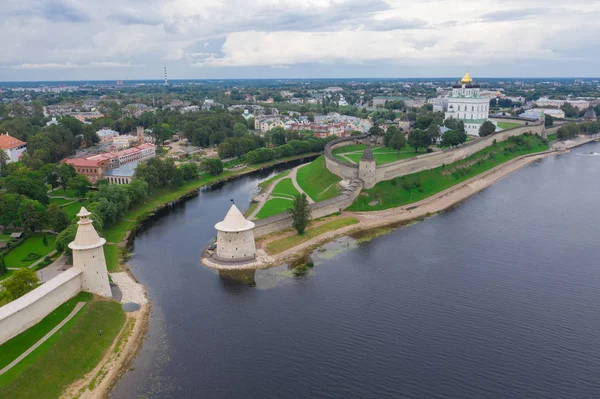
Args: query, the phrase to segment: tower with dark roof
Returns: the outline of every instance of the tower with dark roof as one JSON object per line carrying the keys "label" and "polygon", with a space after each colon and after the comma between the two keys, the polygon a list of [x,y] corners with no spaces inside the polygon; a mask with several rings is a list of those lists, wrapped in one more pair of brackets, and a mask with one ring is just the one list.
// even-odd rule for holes
{"label": "tower with dark roof", "polygon": [[583,117],[584,120],[591,121],[595,121],[597,118],[597,116],[593,107],[590,106],[585,113]]}
{"label": "tower with dark roof", "polygon": [[359,162],[359,178],[364,182],[364,188],[368,189],[373,187],[377,182],[376,177],[376,161],[372,152],[370,145],[367,145]]}

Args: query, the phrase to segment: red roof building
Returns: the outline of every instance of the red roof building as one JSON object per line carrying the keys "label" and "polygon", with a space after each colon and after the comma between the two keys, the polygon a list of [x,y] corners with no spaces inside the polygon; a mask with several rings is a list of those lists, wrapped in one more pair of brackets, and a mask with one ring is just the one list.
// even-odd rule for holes
{"label": "red roof building", "polygon": [[24,152],[26,152],[27,148],[27,143],[15,138],[7,134],[0,134],[0,150],[2,150],[7,154],[8,158],[8,162],[15,162],[19,160]]}

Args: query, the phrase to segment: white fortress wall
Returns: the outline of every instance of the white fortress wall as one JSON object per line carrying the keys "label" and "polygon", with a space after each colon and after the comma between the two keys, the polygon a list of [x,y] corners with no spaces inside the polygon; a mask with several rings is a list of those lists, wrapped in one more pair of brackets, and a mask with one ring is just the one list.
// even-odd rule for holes
{"label": "white fortress wall", "polygon": [[78,294],[81,290],[81,279],[82,271],[74,267],[65,271],[32,291],[0,308],[0,344],[5,342],[36,324],[64,302]]}

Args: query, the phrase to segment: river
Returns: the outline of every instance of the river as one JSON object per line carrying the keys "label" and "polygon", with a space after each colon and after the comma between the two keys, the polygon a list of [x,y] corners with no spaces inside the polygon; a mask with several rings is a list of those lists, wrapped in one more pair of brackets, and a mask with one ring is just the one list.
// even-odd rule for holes
{"label": "river", "polygon": [[315,266],[304,275],[295,276],[286,265],[245,275],[222,276],[200,264],[200,253],[215,236],[214,226],[226,213],[233,198],[242,209],[257,191],[257,184],[266,174],[249,176],[208,189],[153,221],[136,236],[131,264],[134,275],[146,286],[153,307],[148,336],[130,370],[113,389],[112,398],[238,398],[327,397],[331,398],[420,397],[599,397],[600,345],[600,243],[598,234],[600,223],[600,155],[600,144],[589,144],[562,155],[546,158],[525,167],[449,211],[366,242],[347,237],[336,240],[310,255]]}

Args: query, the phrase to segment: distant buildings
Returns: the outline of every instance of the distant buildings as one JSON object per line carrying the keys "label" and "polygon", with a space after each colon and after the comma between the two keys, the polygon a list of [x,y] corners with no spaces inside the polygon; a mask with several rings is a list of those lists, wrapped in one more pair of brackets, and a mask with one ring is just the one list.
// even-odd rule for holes
{"label": "distant buildings", "polygon": [[66,116],[70,116],[75,118],[82,122],[82,123],[90,119],[95,119],[103,117],[103,114],[98,112],[70,112],[72,113],[67,113]]}
{"label": "distant buildings", "polygon": [[0,134],[0,150],[5,152],[8,157],[7,163],[13,162],[17,162],[21,158],[22,154],[27,151],[27,143],[15,138],[11,136],[7,133],[3,134]]}
{"label": "distant buildings", "polygon": [[561,109],[551,108],[532,108],[520,114],[519,113],[519,117],[534,119],[542,119],[544,115],[550,115],[555,118],[561,119],[565,118],[565,113]]}
{"label": "distant buildings", "polygon": [[452,95],[448,99],[448,107],[445,113],[445,119],[452,118],[464,121],[466,133],[470,135],[478,135],[480,126],[488,120],[489,112],[489,99],[480,95],[480,86],[474,83],[468,72],[461,78],[460,84],[453,85]]}
{"label": "distant buildings", "polygon": [[57,125],[59,124],[56,118],[57,117],[52,117],[51,121],[46,122],[46,126]]}
{"label": "distant buildings", "polygon": [[[119,168],[124,165],[135,162],[143,162],[156,156],[156,148],[153,144],[145,143],[138,146],[115,152],[110,152],[78,158],[65,159],[61,162],[72,165],[75,168],[76,172],[85,176],[94,184],[105,177],[110,170]],[[124,177],[118,176],[114,175],[114,177]]]}
{"label": "distant buildings", "polygon": [[103,144],[112,143],[114,138],[119,136],[119,133],[116,131],[108,128],[104,128],[100,130],[96,132],[96,133],[99,138],[101,144]]}
{"label": "distant buildings", "polygon": [[546,97],[542,97],[534,102],[539,107],[554,107],[558,108],[562,107],[566,103],[567,103],[580,110],[584,110],[589,108],[591,102],[584,100],[551,100]]}
{"label": "distant buildings", "polygon": [[449,100],[445,97],[440,97],[436,98],[432,98],[427,101],[430,104],[432,104],[434,113],[435,112],[446,112],[448,107]]}

